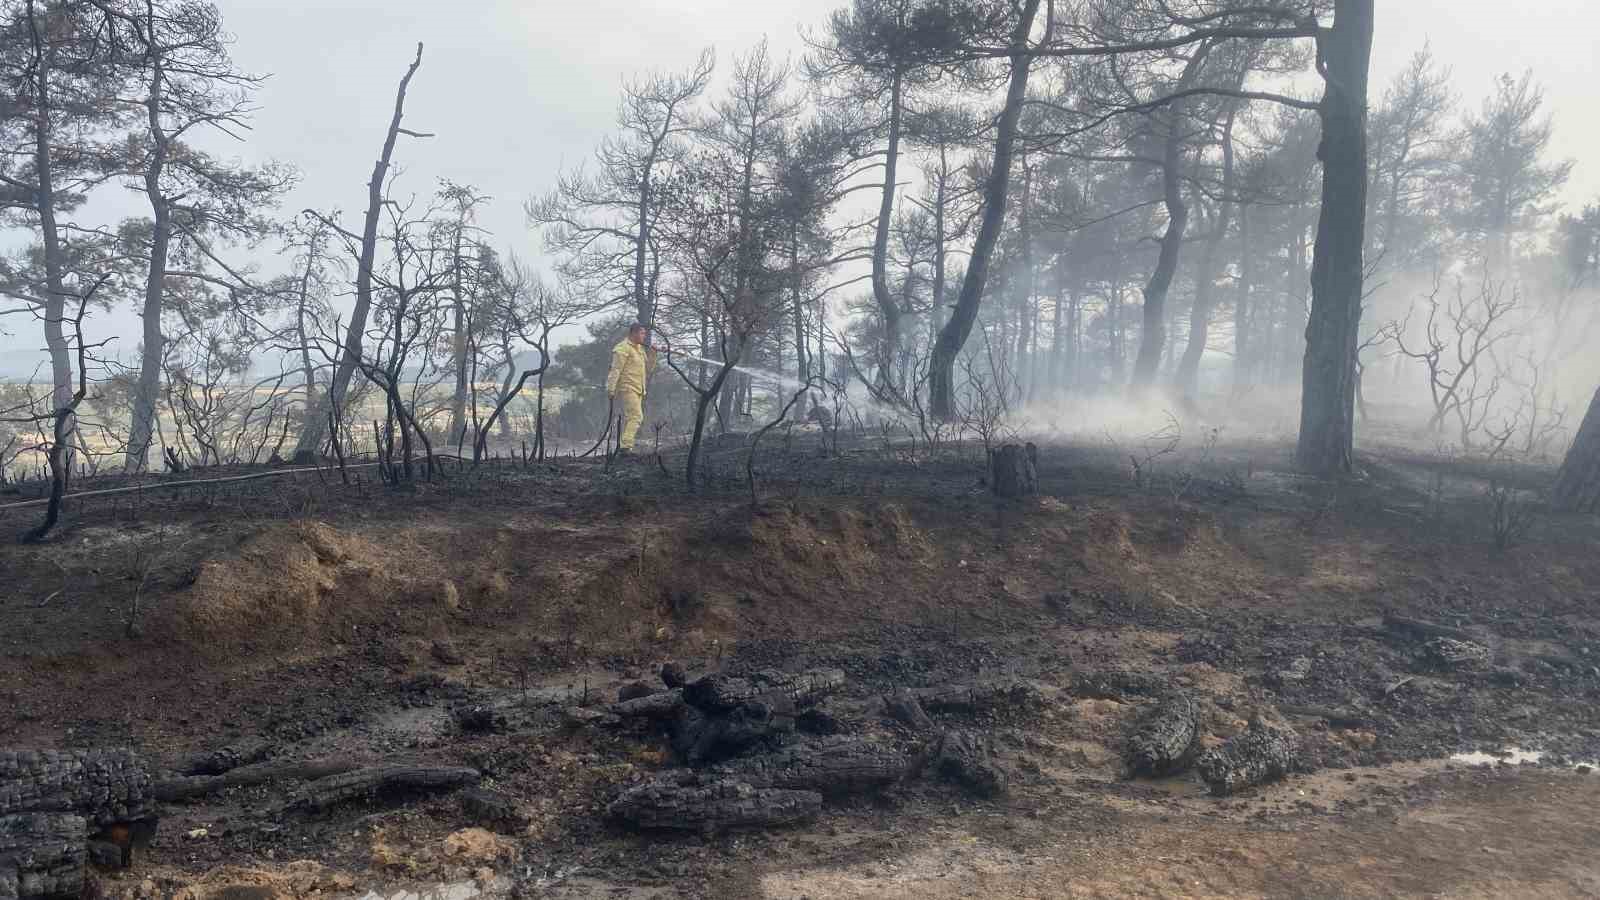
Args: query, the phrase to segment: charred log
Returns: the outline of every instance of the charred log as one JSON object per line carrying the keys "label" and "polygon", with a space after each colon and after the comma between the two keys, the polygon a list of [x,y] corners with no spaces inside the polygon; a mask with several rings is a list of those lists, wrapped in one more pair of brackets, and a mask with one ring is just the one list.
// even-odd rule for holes
{"label": "charred log", "polygon": [[747,783],[730,780],[718,780],[701,783],[693,780],[686,784],[664,780],[647,783],[627,790],[607,807],[610,816],[632,827],[647,830],[673,830],[711,832],[742,828],[783,826],[808,821],[819,813],[822,800],[820,792],[804,790],[759,789]]}
{"label": "charred log", "polygon": [[913,758],[905,752],[887,743],[854,737],[842,737],[784,749],[777,752],[719,766],[714,771],[717,776],[763,788],[815,791],[825,796],[838,796],[879,790],[906,779],[913,769]]}
{"label": "charred log", "polygon": [[621,686],[618,690],[618,702],[625,702],[649,696],[661,690],[651,686],[641,681],[631,681]]}
{"label": "charred log", "polygon": [[39,900],[80,896],[83,889],[88,827],[84,817],[75,814],[54,812],[0,815],[0,900]]}
{"label": "charred log", "polygon": [[1198,745],[1199,734],[1196,704],[1188,696],[1174,695],[1158,704],[1133,733],[1127,745],[1126,758],[1129,774],[1133,776],[1163,776],[1182,771],[1193,761]]}
{"label": "charred log", "polygon": [[759,745],[776,748],[797,730],[794,709],[780,697],[774,703],[750,702],[728,711],[707,712],[685,704],[672,721],[670,731],[672,747],[682,761],[690,765],[709,763],[729,758]]}
{"label": "charred log", "polygon": [[203,752],[190,757],[184,761],[177,771],[183,776],[216,776],[249,765],[265,761],[272,755],[274,747],[268,742],[247,740],[211,751]]}
{"label": "charred log", "polygon": [[890,717],[913,731],[931,731],[936,727],[918,699],[907,690],[901,689],[884,696],[885,710]]}
{"label": "charred log", "polygon": [[343,803],[383,796],[412,795],[442,792],[477,783],[482,775],[477,769],[460,767],[383,766],[359,769],[319,779],[304,786],[291,805],[300,808],[320,810]]}
{"label": "charred log", "polygon": [[659,674],[664,685],[669,689],[683,688],[688,682],[686,674],[682,665],[676,662],[667,662],[662,665]]}
{"label": "charred log", "polygon": [[684,699],[692,705],[708,711],[729,710],[752,701],[770,702],[774,697],[784,697],[797,708],[807,707],[841,688],[845,681],[844,672],[838,669],[818,669],[794,674],[765,669],[746,678],[733,677],[718,673],[707,675],[685,686]]}
{"label": "charred log", "polygon": [[934,769],[943,778],[959,785],[973,795],[984,798],[994,798],[1005,794],[1009,784],[1009,775],[996,759],[991,737],[968,731],[950,731],[942,735],[932,755]]}
{"label": "charred log", "polygon": [[1552,505],[1559,511],[1574,512],[1600,512],[1600,389],[1596,389],[1577,435],[1568,451],[1551,492]]}
{"label": "charred log", "polygon": [[608,708],[609,712],[623,718],[643,718],[665,720],[673,717],[685,706],[682,689],[675,689],[612,704]]}
{"label": "charred log", "polygon": [[71,812],[82,816],[92,828],[155,818],[155,804],[150,773],[143,760],[128,749],[56,751],[0,751],[0,815],[28,812]]}
{"label": "charred log", "polygon": [[1300,768],[1298,737],[1291,731],[1253,722],[1245,732],[1229,740],[1222,745],[1203,754],[1196,763],[1196,768],[1214,796],[1228,796],[1246,788],[1280,780]]}

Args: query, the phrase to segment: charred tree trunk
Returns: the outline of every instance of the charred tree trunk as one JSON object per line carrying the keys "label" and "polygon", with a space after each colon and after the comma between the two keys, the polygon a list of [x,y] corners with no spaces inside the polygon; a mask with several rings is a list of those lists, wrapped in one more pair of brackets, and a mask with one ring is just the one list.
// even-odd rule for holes
{"label": "charred tree trunk", "polygon": [[1041,0],[1023,0],[1022,8],[1010,41],[1010,75],[1005,104],[999,118],[991,170],[985,182],[982,218],[960,293],[950,318],[940,331],[931,354],[929,376],[929,408],[932,416],[948,420],[954,413],[954,364],[975,323],[987,280],[990,262],[1004,221],[1010,176],[1011,161],[1027,86],[1032,57],[1027,43]]}
{"label": "charred tree trunk", "polygon": [[[33,125],[33,152],[36,178],[35,209],[38,215],[45,276],[45,294],[43,300],[43,331],[51,362],[54,407],[58,410],[69,405],[73,394],[73,375],[70,352],[64,329],[67,293],[64,284],[65,254],[57,222],[52,149],[53,135],[51,79],[53,55],[45,50],[40,24],[35,18],[34,6],[29,5],[28,12],[34,46],[32,62],[34,66],[35,118]],[[69,418],[67,433],[71,434],[73,423]]]}
{"label": "charred tree trunk", "polygon": [[879,369],[881,382],[892,381],[895,362],[902,346],[902,310],[890,290],[887,272],[888,249],[896,184],[898,154],[901,131],[903,73],[898,67],[891,73],[888,132],[883,185],[872,253],[871,286],[884,325],[884,345]]}
{"label": "charred tree trunk", "polygon": [[1030,442],[1025,445],[1007,444],[992,453],[990,480],[991,490],[995,495],[1006,498],[1017,498],[1036,494],[1038,490],[1037,463],[1037,446]]}
{"label": "charred tree trunk", "polygon": [[737,431],[736,414],[741,407],[739,403],[740,395],[743,385],[743,376],[739,374],[731,374],[725,384],[722,392],[717,400],[718,433]]}
{"label": "charred tree trunk", "polygon": [[74,323],[74,333],[77,344],[78,370],[78,386],[65,403],[57,407],[53,418],[52,439],[47,456],[47,461],[51,481],[45,520],[24,535],[23,542],[43,541],[59,521],[72,465],[71,439],[76,411],[87,395],[86,352],[82,330],[82,325],[88,298],[94,292],[92,287],[80,300]]}
{"label": "charred tree trunk", "polygon": [[1197,393],[1199,385],[1199,367],[1208,343],[1210,322],[1214,307],[1214,295],[1220,249],[1231,223],[1232,199],[1235,191],[1234,162],[1232,135],[1235,116],[1230,108],[1223,131],[1223,174],[1222,193],[1217,220],[1207,238],[1196,279],[1195,297],[1191,313],[1188,341],[1178,369],[1177,386],[1181,395],[1192,396]]}
{"label": "charred tree trunk", "polygon": [[141,314],[142,324],[141,364],[133,395],[129,439],[124,466],[125,472],[142,472],[148,467],[148,454],[154,439],[156,398],[159,391],[165,341],[161,329],[167,260],[172,232],[170,203],[163,193],[162,178],[169,150],[169,140],[161,121],[162,96],[165,74],[163,59],[158,54],[152,63],[149,92],[145,102],[151,141],[150,157],[144,175],[145,192],[152,209],[150,255]]}
{"label": "charred tree trunk", "polygon": [[[317,394],[315,367],[312,360],[310,330],[307,325],[308,311],[312,278],[317,267],[324,228],[319,224],[307,240],[305,265],[300,274],[295,313],[295,338],[298,345],[305,395],[305,409],[308,417],[314,415],[321,405]],[[295,464],[315,463],[317,456],[316,448],[303,453],[297,450],[293,457]],[[318,448],[322,442],[319,437]]]}
{"label": "charred tree trunk", "polygon": [[322,397],[317,414],[308,416],[296,447],[296,453],[315,453],[324,440],[328,409],[341,409],[361,358],[363,337],[371,304],[378,229],[384,201],[384,187],[398,136],[403,130],[401,126],[405,97],[410,82],[421,63],[423,45],[419,42],[413,61],[399,83],[393,113],[379,159],[375,163],[368,185],[368,204],[364,221],[356,284],[356,296],[339,361],[328,390]]}
{"label": "charred tree trunk", "polygon": [[1132,373],[1131,386],[1137,390],[1152,385],[1166,342],[1166,298],[1176,271],[1187,222],[1188,209],[1182,198],[1181,182],[1177,168],[1177,147],[1175,133],[1169,140],[1163,175],[1168,223],[1160,243],[1157,265],[1143,291],[1143,317],[1140,343]]}
{"label": "charred tree trunk", "polygon": [[[695,481],[702,447],[707,413],[724,388],[725,383],[737,362],[737,355],[730,359],[726,359],[706,388],[695,388],[697,395],[694,426],[688,450],[685,471],[686,486],[692,493],[696,487]],[[704,364],[702,364],[702,376],[704,372]]]}
{"label": "charred tree trunk", "polygon": [[1552,502],[1555,509],[1578,512],[1600,512],[1600,390],[1596,390],[1577,436],[1567,454],[1552,493]]}
{"label": "charred tree trunk", "polygon": [[1310,278],[1307,257],[1314,249],[1313,236],[1308,233],[1310,226],[1309,219],[1302,220],[1297,218],[1290,229],[1288,249],[1290,279],[1287,283],[1280,299],[1282,324],[1278,331],[1280,364],[1275,371],[1270,371],[1270,378],[1279,383],[1291,383],[1303,364],[1307,326],[1309,321],[1306,301]]}
{"label": "charred tree trunk", "polygon": [[1017,401],[1026,403],[1031,399],[1034,382],[1034,361],[1037,345],[1036,275],[1032,249],[1033,242],[1031,212],[1033,185],[1033,173],[1026,149],[1021,153],[1020,166],[1023,173],[1018,222],[1018,233],[1022,271],[1017,279],[1019,288],[1019,326],[1014,371]]}
{"label": "charred tree trunk", "polygon": [[1250,378],[1250,355],[1254,350],[1250,334],[1253,327],[1252,312],[1252,292],[1254,273],[1249,204],[1241,204],[1239,212],[1240,228],[1240,278],[1237,291],[1234,321],[1234,389],[1236,393],[1248,386]]}
{"label": "charred tree trunk", "polygon": [[947,145],[942,139],[939,144],[939,165],[933,214],[934,222],[933,278],[930,292],[931,306],[929,317],[930,332],[936,333],[943,325],[947,277],[948,239],[946,231],[947,200],[949,176]]}
{"label": "charred tree trunk", "polygon": [[1059,397],[1064,393],[1066,382],[1066,353],[1070,345],[1066,331],[1068,321],[1065,314],[1069,303],[1066,282],[1066,252],[1059,253],[1054,270],[1055,279],[1052,304],[1053,325],[1050,352],[1050,385],[1053,396]]}
{"label": "charred tree trunk", "polygon": [[1195,704],[1189,697],[1178,695],[1163,701],[1146,718],[1130,738],[1127,748],[1127,764],[1130,775],[1160,776],[1176,773],[1187,767],[1193,759],[1198,746],[1199,735]]}
{"label": "charred tree trunk", "polygon": [[[1166,130],[1161,163],[1164,205],[1168,216],[1167,226],[1161,238],[1157,264],[1143,291],[1143,325],[1140,344],[1130,384],[1136,390],[1146,389],[1153,383],[1166,346],[1167,324],[1167,299],[1177,268],[1183,244],[1189,213],[1182,191],[1182,104],[1173,102],[1166,110]],[[1194,83],[1209,52],[1210,42],[1202,42],[1190,58],[1175,89],[1182,92]]]}
{"label": "charred tree trunk", "polygon": [[[789,264],[791,280],[791,293],[790,304],[792,309],[795,343],[797,380],[802,384],[808,384],[810,380],[808,357],[809,344],[805,329],[804,305],[802,295],[803,275],[800,267],[799,254],[800,235],[798,218],[790,225]],[[801,396],[796,414],[797,418],[804,419],[809,406],[809,396]]]}
{"label": "charred tree trunk", "polygon": [[1302,406],[1296,461],[1301,469],[1320,476],[1349,473],[1353,466],[1355,369],[1363,288],[1363,255],[1368,169],[1366,125],[1368,83],[1374,24],[1374,0],[1336,0],[1333,27],[1318,35],[1318,56],[1327,86],[1320,107],[1324,135],[1317,154],[1323,165],[1322,200],[1311,279],[1312,303],[1302,377]]}
{"label": "charred tree trunk", "polygon": [[469,386],[468,355],[471,350],[466,303],[463,293],[462,260],[464,222],[464,217],[457,221],[453,230],[451,271],[452,365],[455,381],[451,400],[448,435],[460,435],[465,426],[467,402],[469,390],[475,390],[475,385]]}

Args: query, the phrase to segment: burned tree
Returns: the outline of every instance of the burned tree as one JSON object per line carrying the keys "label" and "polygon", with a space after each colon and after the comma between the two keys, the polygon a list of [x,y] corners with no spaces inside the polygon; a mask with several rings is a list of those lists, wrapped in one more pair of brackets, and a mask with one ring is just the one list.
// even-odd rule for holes
{"label": "burned tree", "polygon": [[[322,405],[318,387],[320,366],[313,358],[312,342],[319,330],[327,326],[331,316],[332,277],[340,264],[328,248],[333,235],[328,225],[316,217],[303,215],[283,225],[281,237],[285,251],[293,253],[294,273],[280,277],[266,288],[280,307],[288,307],[290,319],[274,338],[274,349],[299,358],[302,387],[302,408],[307,417]],[[301,455],[301,462],[310,459],[313,454]]]}
{"label": "burned tree", "polygon": [[[294,171],[276,164],[254,169],[203,151],[192,142],[204,131],[235,138],[248,127],[252,95],[263,79],[238,71],[229,56],[219,10],[209,3],[165,0],[121,6],[107,3],[134,51],[119,59],[142,96],[127,103],[144,108],[144,127],[124,148],[125,157],[111,163],[142,191],[151,209],[151,219],[122,229],[129,253],[146,263],[143,303],[141,361],[132,403],[125,467],[130,472],[144,471],[156,436],[154,432],[166,337],[161,327],[169,299],[184,302],[174,283],[221,281],[230,291],[243,283],[242,275],[218,257],[212,243],[254,239],[269,230],[258,214],[294,183]],[[206,274],[208,265],[221,270],[231,282]]]}
{"label": "burned tree", "polygon": [[1552,492],[1552,504],[1558,509],[1577,512],[1600,512],[1600,390],[1596,390],[1577,436],[1567,454]]}
{"label": "burned tree", "polygon": [[477,425],[475,378],[472,371],[477,361],[473,349],[482,337],[474,330],[490,318],[482,313],[486,294],[493,290],[492,280],[495,267],[492,252],[480,239],[482,228],[476,224],[477,211],[490,199],[471,186],[444,181],[439,188],[440,198],[448,203],[448,215],[435,225],[435,242],[447,246],[450,254],[450,361],[454,384],[446,435],[460,435],[467,424],[469,396],[472,404],[472,418]]}
{"label": "burned tree", "polygon": [[[489,416],[480,421],[474,413],[473,461],[478,463],[488,455],[488,440],[497,423],[504,423],[508,407],[520,395],[531,378],[535,381],[535,404],[531,458],[546,458],[545,423],[546,410],[545,379],[552,360],[552,333],[593,311],[593,304],[574,293],[569,285],[549,286],[514,257],[503,265],[495,265],[490,305],[484,312],[489,321],[483,345],[472,354],[475,382],[477,359],[486,356],[491,367],[504,372]],[[537,366],[519,366],[518,359],[529,350],[538,356]]]}
{"label": "burned tree", "polygon": [[1374,0],[1335,0],[1335,19],[1330,29],[1318,29],[1318,69],[1327,86],[1318,110],[1324,127],[1318,155],[1323,164],[1322,200],[1311,279],[1312,299],[1302,377],[1301,417],[1295,462],[1305,470],[1326,476],[1350,472],[1353,462],[1357,346],[1363,298],[1365,227],[1368,181],[1366,122],[1368,81],[1375,15]]}
{"label": "burned tree", "polygon": [[[307,416],[295,449],[295,456],[316,455],[327,434],[330,412],[344,408],[347,394],[362,357],[364,336],[373,299],[373,270],[376,263],[378,235],[395,144],[400,135],[420,138],[429,136],[401,126],[407,89],[421,64],[423,47],[419,41],[414,59],[401,79],[397,90],[393,113],[380,154],[368,183],[368,200],[362,234],[357,238],[355,300],[339,351],[331,383],[314,411]],[[349,240],[349,232],[337,230]]]}
{"label": "burned tree", "polygon": [[1567,180],[1574,165],[1572,161],[1547,162],[1543,159],[1554,131],[1549,114],[1541,115],[1543,93],[1528,71],[1519,80],[1502,73],[1497,82],[1495,92],[1484,102],[1479,113],[1467,116],[1461,133],[1455,138],[1461,145],[1460,167],[1466,199],[1457,214],[1457,226],[1477,245],[1480,255],[1505,279],[1515,270],[1517,236],[1529,230],[1531,220],[1552,210],[1543,206]]}
{"label": "burned tree", "polygon": [[954,371],[957,358],[975,323],[987,282],[989,266],[1005,217],[1013,156],[1033,58],[1030,39],[1041,0],[1023,0],[1011,25],[1006,53],[1010,66],[1007,91],[997,124],[993,155],[983,193],[983,211],[963,283],[950,318],[940,330],[932,351],[929,376],[929,411],[935,418],[948,419],[955,413]]}
{"label": "burned tree", "polygon": [[[1158,165],[1162,186],[1162,199],[1167,215],[1167,223],[1159,242],[1160,249],[1156,266],[1143,289],[1144,300],[1141,339],[1132,374],[1132,387],[1136,389],[1150,387],[1165,349],[1167,296],[1176,272],[1191,209],[1184,198],[1182,169],[1186,132],[1183,101],[1175,101],[1157,112],[1156,130],[1160,137],[1161,154]],[[1213,45],[1210,41],[1201,41],[1188,56],[1172,92],[1181,93],[1191,88],[1199,78]]]}
{"label": "burned tree", "polygon": [[1401,355],[1421,364],[1426,372],[1433,411],[1428,423],[1429,430],[1438,432],[1450,416],[1456,419],[1462,448],[1471,447],[1475,435],[1484,425],[1504,379],[1495,348],[1516,336],[1508,320],[1520,309],[1519,292],[1490,280],[1486,272],[1477,288],[1469,292],[1461,278],[1457,280],[1453,298],[1440,299],[1440,286],[1437,282],[1425,300],[1426,316],[1418,335],[1412,334],[1409,311],[1406,320],[1390,323],[1384,330]]}
{"label": "burned tree", "polygon": [[755,349],[755,339],[782,320],[785,288],[793,282],[783,252],[790,237],[783,194],[778,188],[779,146],[798,111],[798,103],[788,92],[788,66],[773,60],[764,42],[736,61],[728,96],[718,105],[704,135],[708,148],[674,179],[661,226],[665,252],[680,275],[667,289],[667,295],[699,322],[702,354],[716,353],[722,362],[708,379],[690,377],[669,352],[666,363],[697,396],[685,475],[693,489],[708,412],[715,405],[724,424],[731,415],[733,398],[724,391],[735,368]]}
{"label": "burned tree", "polygon": [[28,403],[27,416],[16,416],[16,410],[0,410],[0,423],[24,423],[36,427],[47,423],[50,429],[49,438],[42,444],[50,479],[50,492],[44,521],[24,535],[23,541],[34,542],[44,539],[58,523],[71,471],[70,451],[77,412],[88,395],[87,354],[90,348],[84,340],[83,323],[90,299],[109,277],[103,276],[81,292],[75,316],[71,320],[77,370],[77,383],[74,391],[64,403],[57,403],[54,390],[50,395],[52,410],[36,412],[34,403]]}
{"label": "burned tree", "polygon": [[882,173],[878,212],[873,225],[870,284],[883,330],[880,378],[892,371],[892,362],[901,351],[904,307],[891,289],[889,275],[889,250],[902,145],[909,123],[915,116],[910,96],[914,88],[939,76],[941,63],[948,63],[963,35],[973,32],[983,8],[914,0],[853,0],[852,5],[831,15],[825,38],[811,40],[813,52],[806,68],[811,79],[839,92],[822,102],[851,118],[863,104],[875,108],[872,126],[881,136]]}
{"label": "burned tree", "polygon": [[1236,108],[1228,106],[1221,138],[1223,160],[1222,165],[1221,196],[1216,200],[1195,280],[1187,343],[1178,367],[1176,386],[1183,395],[1192,397],[1198,391],[1200,364],[1206,350],[1210,333],[1211,319],[1216,303],[1216,280],[1221,246],[1231,228],[1236,190],[1236,172],[1233,133],[1236,119]]}
{"label": "burned tree", "polygon": [[638,321],[654,328],[656,316],[656,276],[659,269],[658,231],[665,188],[687,151],[684,138],[698,127],[691,107],[708,86],[714,69],[714,54],[704,49],[695,64],[682,74],[652,74],[626,84],[617,118],[620,135],[603,141],[596,153],[597,171],[592,174],[579,170],[563,174],[556,188],[549,195],[526,203],[528,223],[542,227],[547,248],[563,253],[562,274],[609,303],[630,302]]}
{"label": "burned tree", "polygon": [[[376,450],[390,482],[413,480],[413,440],[422,443],[428,478],[433,476],[436,463],[426,424],[425,387],[427,376],[442,377],[450,360],[436,360],[442,335],[449,333],[450,309],[437,299],[447,293],[454,273],[450,249],[435,242],[439,214],[449,201],[440,197],[433,206],[414,214],[412,204],[384,203],[390,223],[382,241],[389,260],[369,273],[376,291],[365,348],[355,362],[363,376],[385,394],[387,414],[381,432],[374,421]],[[412,374],[409,396],[405,390],[407,374]],[[397,466],[394,459],[398,437],[400,460]]]}
{"label": "burned tree", "polygon": [[0,210],[7,224],[19,224],[37,235],[37,246],[28,248],[14,264],[0,260],[0,295],[17,300],[40,322],[50,362],[53,410],[70,404],[74,393],[73,349],[66,328],[75,291],[67,286],[75,273],[82,274],[86,248],[108,243],[105,238],[62,220],[82,205],[89,191],[110,177],[101,162],[101,144],[126,119],[125,109],[114,101],[122,79],[95,38],[105,19],[103,12],[89,4],[12,1],[0,6],[0,80],[8,101],[0,116],[0,155],[18,162],[0,173]]}

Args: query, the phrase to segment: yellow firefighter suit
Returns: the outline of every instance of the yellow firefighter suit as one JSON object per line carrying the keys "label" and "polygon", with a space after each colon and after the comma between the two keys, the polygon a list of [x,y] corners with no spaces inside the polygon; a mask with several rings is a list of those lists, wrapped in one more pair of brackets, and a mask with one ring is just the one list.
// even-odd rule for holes
{"label": "yellow firefighter suit", "polygon": [[613,348],[610,368],[607,379],[607,394],[617,402],[617,413],[623,418],[619,437],[620,447],[629,451],[633,449],[637,432],[643,419],[643,404],[648,374],[655,366],[655,353],[625,338]]}

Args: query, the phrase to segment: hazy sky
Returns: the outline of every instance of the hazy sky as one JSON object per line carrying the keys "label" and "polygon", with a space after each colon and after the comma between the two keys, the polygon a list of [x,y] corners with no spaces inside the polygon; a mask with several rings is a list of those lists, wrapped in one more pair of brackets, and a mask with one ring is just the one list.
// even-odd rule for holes
{"label": "hazy sky", "polygon": [[[424,141],[402,139],[395,158],[405,171],[402,188],[427,194],[441,177],[474,185],[494,199],[483,220],[501,247],[530,258],[538,256],[537,238],[524,228],[522,199],[547,190],[560,167],[581,162],[613,125],[618,89],[625,78],[644,69],[683,69],[707,44],[715,47],[722,65],[766,34],[778,54],[800,51],[799,27],[820,25],[836,0],[765,2],[754,0],[524,0],[218,0],[241,68],[272,76],[259,93],[254,133],[236,152],[246,160],[280,159],[298,165],[304,178],[283,209],[339,206],[355,222],[365,204],[365,184],[391,112],[394,89],[419,40],[427,46],[408,98],[406,124],[438,136]],[[1379,0],[1373,95],[1425,40],[1454,72],[1456,91],[1472,106],[1490,91],[1495,74],[1533,68],[1556,118],[1555,154],[1579,160],[1564,197],[1570,207],[1600,197],[1600,117],[1596,116],[1600,7],[1587,0],[1528,0],[1509,6],[1501,0]],[[14,315],[0,322],[12,335],[0,334],[0,373],[17,374],[39,344],[36,325]],[[123,332],[124,355],[135,352],[134,313],[125,310],[96,327]],[[132,195],[117,202],[130,213],[144,212]]]}

